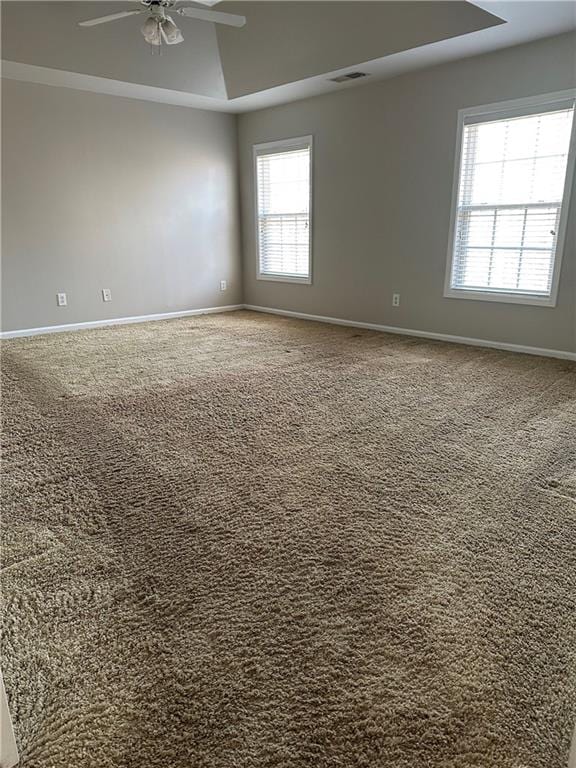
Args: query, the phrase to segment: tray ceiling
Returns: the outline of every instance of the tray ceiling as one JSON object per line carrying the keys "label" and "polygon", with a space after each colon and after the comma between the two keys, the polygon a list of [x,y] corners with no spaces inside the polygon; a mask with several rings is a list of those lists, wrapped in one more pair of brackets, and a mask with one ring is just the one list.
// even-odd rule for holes
{"label": "tray ceiling", "polygon": [[141,18],[131,16],[109,24],[79,29],[78,21],[139,6],[131,0],[101,1],[4,0],[2,4],[2,33],[3,77],[221,111],[243,112],[356,85],[353,81],[337,86],[330,78],[359,67],[372,76],[361,83],[575,29],[576,4],[551,0],[475,0],[471,3],[458,0],[301,0],[297,2],[281,0],[235,1],[219,2],[214,9],[244,14],[248,23],[242,30],[195,20],[178,20],[186,42],[153,53],[140,34]]}

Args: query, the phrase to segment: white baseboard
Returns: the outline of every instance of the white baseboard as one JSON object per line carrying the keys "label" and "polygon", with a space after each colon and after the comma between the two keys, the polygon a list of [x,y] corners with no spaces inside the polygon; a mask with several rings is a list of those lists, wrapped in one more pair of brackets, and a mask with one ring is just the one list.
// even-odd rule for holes
{"label": "white baseboard", "polygon": [[224,306],[145,315],[83,322],[35,328],[7,331],[0,333],[0,339],[5,339],[78,330],[82,330],[107,326],[129,324],[184,317],[196,315],[218,313],[239,310],[244,308],[243,304]]}
{"label": "white baseboard", "polygon": [[265,313],[297,318],[301,319],[395,334],[412,336],[452,343],[498,349],[507,351],[576,361],[576,353],[560,350],[547,349],[459,336],[376,324],[316,315],[299,312],[245,304],[244,309]]}
{"label": "white baseboard", "polygon": [[0,339],[6,339],[118,325],[153,321],[199,315],[234,311],[244,309],[258,312],[338,325],[435,340],[466,345],[497,349],[507,351],[576,361],[576,353],[560,350],[547,349],[494,341],[384,325],[324,316],[274,308],[245,304],[223,306],[145,315],[84,322],[0,332]]}

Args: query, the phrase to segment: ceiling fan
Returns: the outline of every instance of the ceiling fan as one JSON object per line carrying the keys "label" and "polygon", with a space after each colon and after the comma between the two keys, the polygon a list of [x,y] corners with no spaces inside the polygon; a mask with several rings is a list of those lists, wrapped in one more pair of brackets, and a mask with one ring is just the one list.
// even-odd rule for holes
{"label": "ceiling fan", "polygon": [[246,23],[246,17],[197,7],[198,4],[209,6],[215,5],[218,0],[196,0],[196,6],[183,5],[177,0],[139,0],[140,8],[120,12],[80,22],[79,27],[89,27],[118,20],[129,16],[146,14],[146,18],[142,27],[141,31],[147,43],[154,46],[160,46],[164,43],[168,45],[174,45],[184,41],[184,37],[167,11],[184,17],[237,27],[243,27]]}

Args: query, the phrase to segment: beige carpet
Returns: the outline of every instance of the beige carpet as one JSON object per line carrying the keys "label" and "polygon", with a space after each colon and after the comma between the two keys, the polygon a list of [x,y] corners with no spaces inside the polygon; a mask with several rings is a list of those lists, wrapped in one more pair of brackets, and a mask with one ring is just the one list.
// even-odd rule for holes
{"label": "beige carpet", "polygon": [[576,366],[571,363],[399,337],[242,312],[9,341],[3,354],[4,482],[4,671],[25,768],[565,768],[576,702]]}

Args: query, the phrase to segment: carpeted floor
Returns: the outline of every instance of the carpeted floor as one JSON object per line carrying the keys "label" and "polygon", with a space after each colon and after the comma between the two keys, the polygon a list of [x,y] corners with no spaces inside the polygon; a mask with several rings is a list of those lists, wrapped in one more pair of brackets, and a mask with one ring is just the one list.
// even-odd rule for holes
{"label": "carpeted floor", "polygon": [[8,341],[3,348],[4,675],[26,768],[565,768],[576,701],[576,368],[575,364],[241,312]]}

